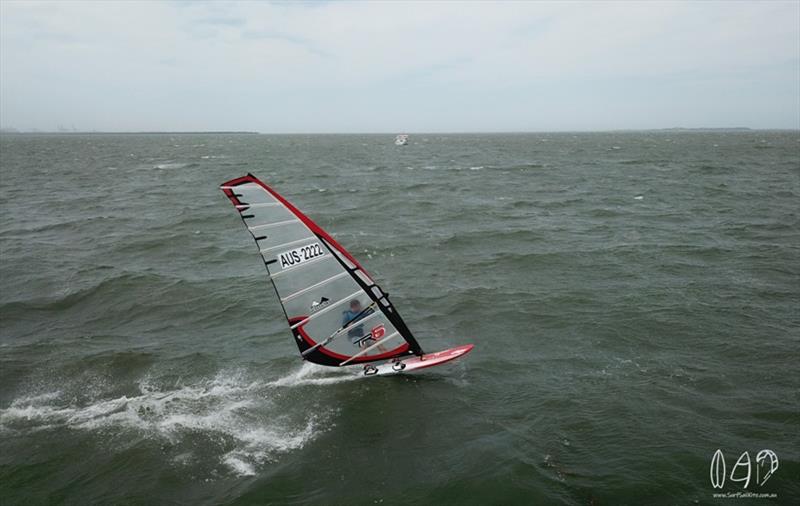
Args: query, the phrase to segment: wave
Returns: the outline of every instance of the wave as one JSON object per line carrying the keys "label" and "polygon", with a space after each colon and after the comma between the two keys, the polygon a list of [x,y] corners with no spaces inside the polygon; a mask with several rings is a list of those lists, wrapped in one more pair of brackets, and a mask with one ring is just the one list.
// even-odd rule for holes
{"label": "wave", "polygon": [[136,287],[146,288],[152,291],[188,282],[175,278],[152,274],[125,273],[105,278],[100,281],[89,286],[84,286],[68,292],[57,292],[48,297],[41,297],[33,299],[10,301],[0,305],[0,312],[5,313],[18,310],[63,310],[71,308],[92,297],[100,297],[101,302],[107,297],[111,299],[126,291]]}
{"label": "wave", "polygon": [[168,170],[180,169],[187,168],[195,168],[201,166],[197,163],[193,163],[171,162],[162,163],[156,164],[152,166],[153,169]]}
{"label": "wave", "polygon": [[16,236],[23,236],[28,238],[34,235],[38,235],[53,231],[69,231],[75,234],[82,229],[88,229],[92,227],[103,227],[113,223],[117,226],[124,224],[129,224],[134,221],[128,216],[108,214],[110,215],[90,216],[83,216],[72,219],[66,219],[59,217],[57,222],[42,223],[28,222],[15,222],[13,227],[0,231],[0,238],[12,238]]}
{"label": "wave", "polygon": [[525,163],[521,163],[505,165],[493,166],[489,168],[499,170],[516,170],[537,169],[549,167],[547,163],[531,162],[527,162]]}
{"label": "wave", "polygon": [[705,174],[728,174],[733,172],[736,170],[735,168],[723,165],[705,164],[697,164],[691,165],[687,168],[693,172],[699,172]]}
{"label": "wave", "polygon": [[668,159],[641,159],[633,159],[621,160],[615,163],[620,165],[641,166],[654,166],[663,167],[673,162]]}
{"label": "wave", "polygon": [[543,236],[541,232],[528,229],[505,229],[501,230],[489,231],[479,230],[457,233],[453,233],[439,241],[439,245],[443,247],[452,248],[481,244],[491,241],[496,244],[497,241],[507,242],[513,244],[528,244],[534,241],[541,240]]}
{"label": "wave", "polygon": [[[114,307],[113,313],[119,313],[144,307],[169,307],[209,297],[215,300],[216,305],[225,291],[217,283],[220,278],[249,286],[258,284],[260,279],[237,272],[230,275],[226,272],[214,273],[202,278],[189,279],[175,275],[168,275],[152,272],[114,271],[112,266],[99,265],[92,268],[77,271],[75,283],[69,283],[45,296],[4,301],[0,305],[0,313],[6,316],[26,311],[64,311],[79,308],[93,309]],[[210,310],[223,309],[223,306],[214,306]],[[228,303],[238,303],[238,300],[229,300]]]}

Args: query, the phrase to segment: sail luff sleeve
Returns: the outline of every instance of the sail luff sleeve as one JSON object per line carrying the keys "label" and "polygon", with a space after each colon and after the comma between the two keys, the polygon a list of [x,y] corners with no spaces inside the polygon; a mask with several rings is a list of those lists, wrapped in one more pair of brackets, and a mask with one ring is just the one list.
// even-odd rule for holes
{"label": "sail luff sleeve", "polygon": [[[235,186],[241,183],[242,178],[237,178],[224,183],[220,187],[224,193],[231,201],[239,213],[240,217],[248,232],[254,240],[260,252],[260,241],[267,238],[261,234],[253,231],[247,224],[248,214],[244,214],[246,210],[252,207],[267,205],[272,205],[271,203],[251,204],[238,200],[244,195],[236,193]],[[267,271],[270,283],[277,297],[280,299],[280,295],[275,284],[272,279],[269,265],[271,262],[264,261],[264,266]],[[288,322],[289,318],[283,305],[281,306],[282,311]]]}

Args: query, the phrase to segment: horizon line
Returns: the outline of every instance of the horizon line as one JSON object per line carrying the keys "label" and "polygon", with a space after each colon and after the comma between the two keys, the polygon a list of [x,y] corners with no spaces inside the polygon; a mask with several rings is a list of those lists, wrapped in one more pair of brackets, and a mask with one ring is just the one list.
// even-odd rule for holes
{"label": "horizon line", "polygon": [[[0,134],[9,135],[41,134],[54,135],[87,135],[91,134],[108,135],[238,135],[398,135],[399,131],[361,132],[353,131],[337,132],[333,131],[307,132],[267,132],[244,130],[179,130],[171,131],[167,130],[141,131],[69,131],[47,130],[21,130],[5,127],[0,129]],[[529,134],[552,133],[602,133],[625,132],[655,132],[690,131],[800,131],[800,127],[793,128],[779,127],[762,128],[742,127],[665,127],[661,128],[626,128],[583,130],[503,130],[481,131],[477,130],[449,131],[404,131],[409,135],[499,134]]]}

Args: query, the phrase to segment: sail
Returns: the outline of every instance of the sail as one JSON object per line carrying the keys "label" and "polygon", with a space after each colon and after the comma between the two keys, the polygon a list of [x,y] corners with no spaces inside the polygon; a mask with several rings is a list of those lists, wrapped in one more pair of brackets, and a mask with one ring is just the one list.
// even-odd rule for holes
{"label": "sail", "polygon": [[377,285],[356,259],[320,227],[275,191],[252,175],[247,175],[221,184],[221,189],[234,205],[258,247],[296,343],[304,359],[323,365],[338,366],[384,360],[415,354],[422,356],[422,350],[383,290]]}

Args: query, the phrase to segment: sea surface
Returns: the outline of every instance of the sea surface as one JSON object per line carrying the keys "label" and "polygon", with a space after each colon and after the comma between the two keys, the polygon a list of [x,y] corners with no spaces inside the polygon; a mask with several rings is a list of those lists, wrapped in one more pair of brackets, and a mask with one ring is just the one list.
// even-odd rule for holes
{"label": "sea surface", "polygon": [[[657,132],[411,135],[409,146],[396,147],[392,135],[1,135],[0,149],[0,504],[255,505],[799,504],[800,481],[800,132]],[[301,362],[253,241],[217,185],[252,171],[335,236],[385,288],[426,352],[474,342],[475,350],[462,360],[415,375],[365,379],[357,368],[331,369]],[[712,487],[709,468],[717,448],[723,452],[728,477],[720,490]],[[742,452],[748,452],[753,477],[747,487],[729,476]],[[769,464],[760,450],[773,451],[780,465],[762,485]],[[770,494],[767,498],[714,498],[713,493]]]}

